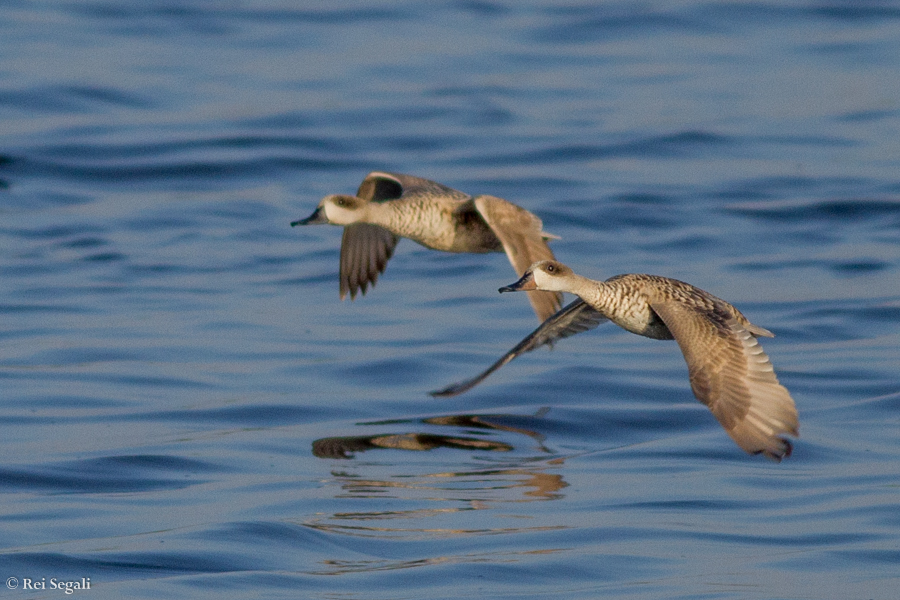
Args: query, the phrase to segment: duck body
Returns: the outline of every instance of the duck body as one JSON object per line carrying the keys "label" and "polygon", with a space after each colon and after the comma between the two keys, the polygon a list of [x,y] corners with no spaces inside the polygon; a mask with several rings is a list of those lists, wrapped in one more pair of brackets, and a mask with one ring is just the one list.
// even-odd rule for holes
{"label": "duck body", "polygon": [[670,340],[675,338],[668,326],[653,307],[671,304],[689,307],[694,311],[709,315],[733,318],[755,335],[771,337],[771,332],[754,325],[733,305],[695,286],[672,278],[643,274],[625,274],[612,277],[603,282],[580,278],[585,284],[575,293],[593,308],[617,325],[632,333],[653,339]]}
{"label": "duck body", "polygon": [[[543,233],[541,220],[526,210],[500,198],[486,195],[472,196],[430,180],[408,175],[375,171],[364,179],[355,196],[335,194],[324,197],[312,215],[290,225],[329,224],[343,226],[339,277],[341,300],[349,293],[352,300],[358,292],[365,294],[369,285],[374,285],[390,259],[400,238],[408,238],[429,249],[453,253],[484,253],[505,252],[519,276],[533,261],[554,258],[546,241],[553,236]],[[559,292],[529,292],[529,298],[539,319],[546,320],[560,308],[562,296]]]}
{"label": "duck body", "polygon": [[[381,227],[397,236],[410,239],[427,248],[439,251],[455,253],[483,253],[504,252],[503,244],[482,216],[477,207],[475,197],[456,197],[455,190],[446,189],[455,194],[402,197],[388,202],[367,202],[364,209],[354,222],[363,222]],[[341,223],[337,218],[329,222]]]}
{"label": "duck body", "polygon": [[749,454],[761,453],[777,462],[790,454],[793,446],[783,435],[798,435],[798,416],[794,402],[789,393],[778,381],[771,363],[755,338],[774,336],[771,332],[753,324],[731,304],[690,284],[670,278],[641,274],[618,275],[605,281],[595,281],[576,274],[568,267],[551,259],[533,264],[513,285],[500,288],[500,292],[543,290],[575,293],[579,299],[562,309],[479,376],[432,393],[439,396],[457,395],[475,386],[491,373],[521,354],[596,326],[608,320],[633,333],[655,339],[677,341],[687,364],[692,391],[698,400],[707,406],[733,440]]}

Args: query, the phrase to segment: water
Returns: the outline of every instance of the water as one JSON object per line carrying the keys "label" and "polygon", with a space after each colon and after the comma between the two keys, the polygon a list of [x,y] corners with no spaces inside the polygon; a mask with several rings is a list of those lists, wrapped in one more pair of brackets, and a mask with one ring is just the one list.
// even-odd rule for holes
{"label": "water", "polygon": [[[900,2],[571,2],[221,3],[108,1],[5,3],[0,10],[0,390],[1,576],[17,578],[7,597],[60,597],[50,583],[90,581],[84,597],[347,598],[895,598],[900,581],[900,368],[900,42]],[[645,271],[686,280],[732,302],[778,337],[762,341],[801,412],[801,434],[792,457],[779,465],[741,453],[692,395],[677,345],[640,338],[608,325],[518,359],[465,396],[437,401],[426,392],[477,373],[537,324],[525,297],[495,293],[515,278],[504,256],[440,255],[403,240],[378,286],[361,300],[338,302],[338,228],[289,228],[327,193],[351,192],[372,169],[415,173],[468,192],[500,195],[541,215],[559,258],[590,277]]]}

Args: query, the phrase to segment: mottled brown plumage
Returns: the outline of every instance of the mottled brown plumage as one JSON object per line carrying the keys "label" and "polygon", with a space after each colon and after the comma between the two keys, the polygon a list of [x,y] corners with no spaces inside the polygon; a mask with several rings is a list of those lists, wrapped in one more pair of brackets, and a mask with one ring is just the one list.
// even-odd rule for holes
{"label": "mottled brown plumage", "polygon": [[499,291],[544,290],[575,293],[580,298],[546,321],[534,332],[479,376],[432,393],[439,396],[450,396],[464,392],[519,355],[556,340],[595,327],[608,319],[635,334],[656,339],[676,339],[688,365],[691,387],[696,397],[707,406],[733,440],[749,454],[761,453],[777,461],[790,455],[792,447],[784,435],[798,435],[798,416],[794,403],[787,390],[780,385],[768,358],[757,341],[756,336],[773,337],[772,333],[751,323],[731,304],[689,284],[670,278],[639,274],[618,275],[603,282],[581,277],[560,262],[544,260],[532,265],[516,283]]}
{"label": "mottled brown plumage", "polygon": [[[305,219],[293,222],[291,226],[326,223],[344,226],[340,262],[340,296],[343,300],[348,293],[354,298],[358,291],[365,294],[369,285],[374,286],[380,273],[384,271],[400,237],[408,238],[428,248],[448,252],[480,253],[505,252],[519,276],[535,261],[554,258],[546,240],[552,237],[543,232],[541,220],[526,210],[502,199],[485,195],[474,197],[432,181],[409,175],[380,172],[371,172],[361,183],[356,196],[330,195],[323,198],[314,213]],[[529,291],[529,299],[540,321],[548,318],[560,308],[562,295],[556,292]]]}

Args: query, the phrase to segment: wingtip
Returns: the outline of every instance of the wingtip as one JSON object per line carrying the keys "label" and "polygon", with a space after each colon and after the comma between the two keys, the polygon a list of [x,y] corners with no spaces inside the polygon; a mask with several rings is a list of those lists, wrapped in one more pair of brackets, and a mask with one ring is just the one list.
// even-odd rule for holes
{"label": "wingtip", "polygon": [[434,398],[441,398],[452,397],[458,395],[467,389],[466,387],[455,384],[451,385],[441,389],[428,392],[429,395]]}
{"label": "wingtip", "polygon": [[767,458],[777,463],[783,462],[782,460],[791,457],[793,450],[793,445],[789,440],[782,438],[777,438],[780,447],[776,449],[767,449],[757,452],[762,454]]}
{"label": "wingtip", "polygon": [[376,282],[372,281],[371,285],[364,283],[355,285],[348,284],[347,286],[340,289],[340,299],[341,301],[345,300],[349,293],[351,302],[355,300],[357,296],[365,296],[368,289],[370,287],[374,288]]}

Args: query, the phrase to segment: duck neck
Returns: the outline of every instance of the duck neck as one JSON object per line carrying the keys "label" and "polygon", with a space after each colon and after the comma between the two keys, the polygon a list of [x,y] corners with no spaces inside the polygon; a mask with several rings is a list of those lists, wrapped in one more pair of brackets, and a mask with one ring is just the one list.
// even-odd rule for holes
{"label": "duck neck", "polygon": [[600,281],[596,281],[573,273],[570,282],[569,291],[575,294],[593,307],[597,309],[605,312],[607,294],[605,288],[607,287],[605,283]]}

